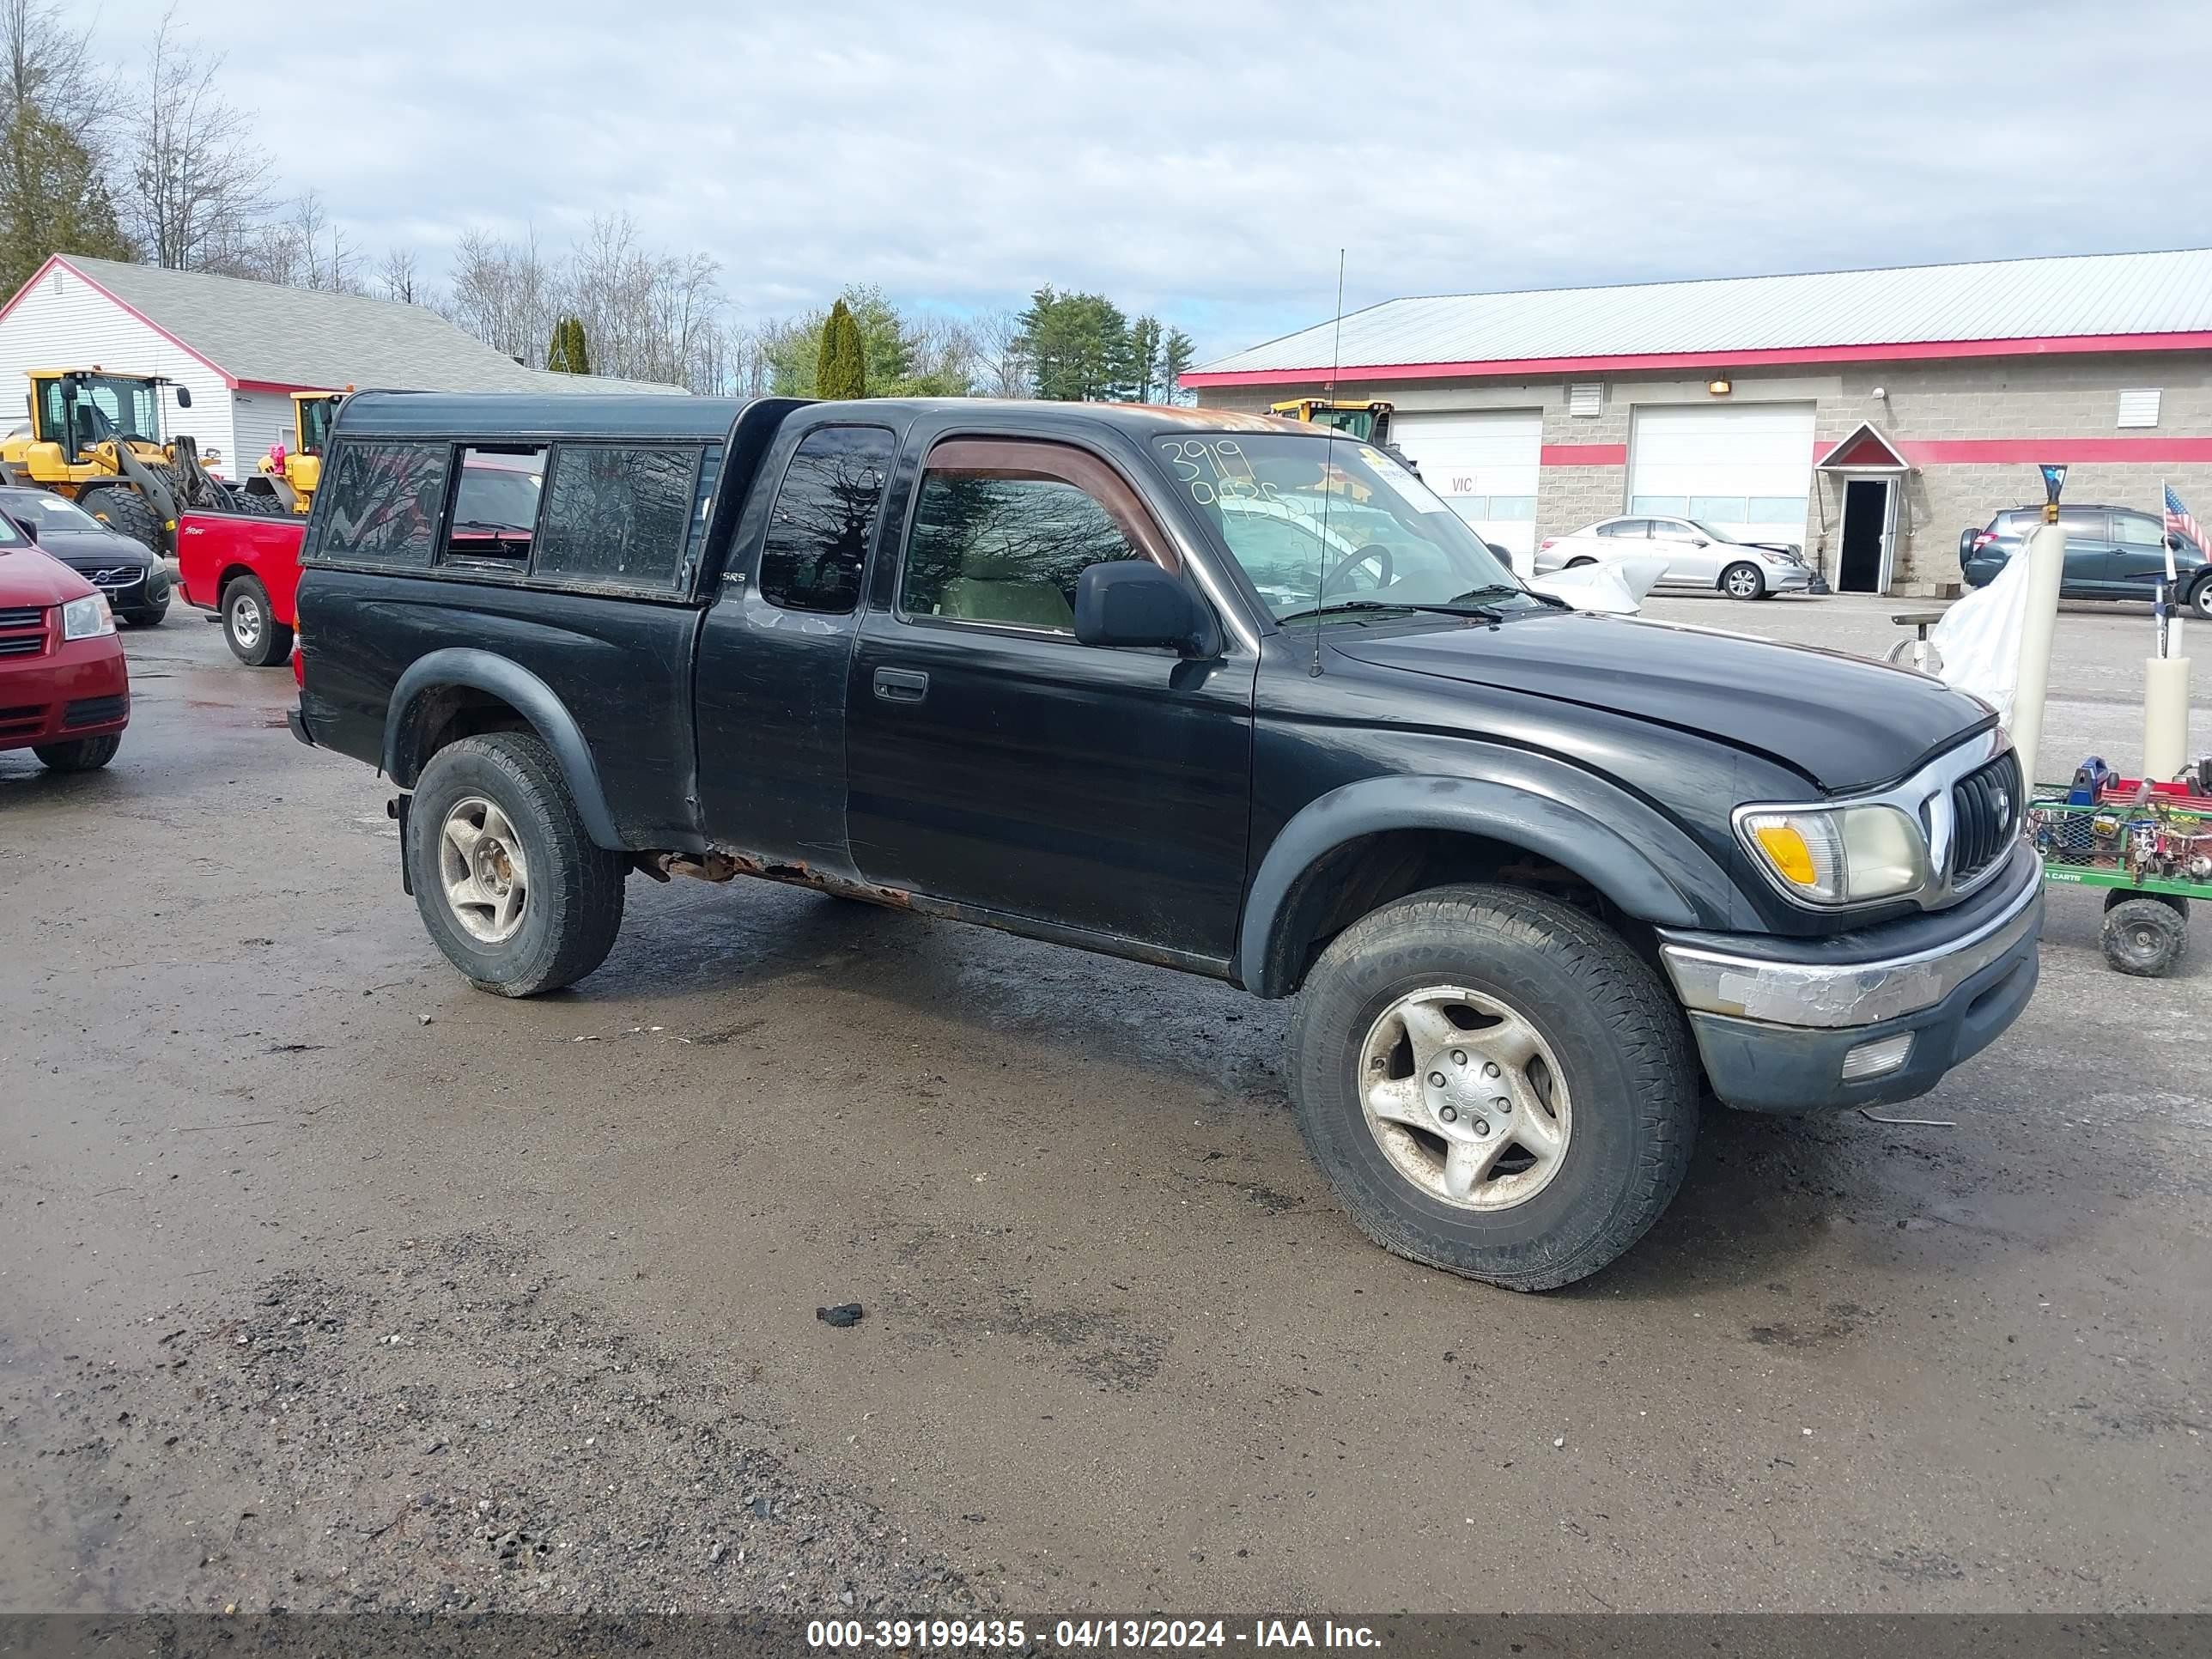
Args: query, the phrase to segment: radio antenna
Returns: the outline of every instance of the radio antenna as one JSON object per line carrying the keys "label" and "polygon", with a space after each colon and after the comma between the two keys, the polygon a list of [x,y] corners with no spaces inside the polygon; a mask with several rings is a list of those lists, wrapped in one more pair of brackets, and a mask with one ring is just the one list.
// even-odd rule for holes
{"label": "radio antenna", "polygon": [[[1325,581],[1328,563],[1328,531],[1330,504],[1336,477],[1334,453],[1340,430],[1333,421],[1329,423],[1322,489],[1323,509],[1318,547],[1311,675],[1317,677],[1322,672],[1322,631]],[[1333,336],[1331,373],[1324,389],[1333,400],[1341,360],[1340,339],[1344,305],[1346,251],[1341,246]]]}

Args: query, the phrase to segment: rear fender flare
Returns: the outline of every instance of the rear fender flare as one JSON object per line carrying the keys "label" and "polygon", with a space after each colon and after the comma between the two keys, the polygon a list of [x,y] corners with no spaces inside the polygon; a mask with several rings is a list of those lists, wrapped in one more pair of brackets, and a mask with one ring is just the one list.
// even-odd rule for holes
{"label": "rear fender flare", "polygon": [[1331,852],[1364,836],[1393,830],[1435,830],[1478,836],[1523,850],[1575,872],[1628,915],[1661,927],[1728,927],[1741,898],[1729,874],[1680,830],[1650,805],[1571,765],[1540,756],[1522,755],[1502,760],[1492,777],[1396,775],[1358,781],[1318,797],[1293,817],[1268,847],[1249,889],[1240,929],[1237,981],[1262,998],[1290,994],[1297,969],[1283,960],[1278,939],[1300,878]]}
{"label": "rear fender flare", "polygon": [[415,661],[399,678],[388,704],[383,747],[383,769],[403,787],[412,789],[422,763],[417,713],[424,696],[441,689],[463,686],[498,697],[515,708],[551,750],[592,842],[609,850],[623,850],[589,746],[565,704],[540,678],[510,660],[480,648],[451,647],[432,652]]}

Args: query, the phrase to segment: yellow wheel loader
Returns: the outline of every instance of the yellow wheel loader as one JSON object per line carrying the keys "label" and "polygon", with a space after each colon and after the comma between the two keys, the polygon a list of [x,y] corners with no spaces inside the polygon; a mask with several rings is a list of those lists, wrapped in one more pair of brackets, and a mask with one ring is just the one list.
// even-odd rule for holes
{"label": "yellow wheel loader", "polygon": [[90,369],[35,369],[29,371],[28,424],[0,441],[0,474],[8,483],[42,488],[73,500],[92,515],[165,556],[173,552],[177,520],[186,508],[230,507],[229,492],[206,471],[190,434],[165,443],[161,434],[161,387],[172,384],[178,408],[190,408],[190,390],[159,377],[108,372],[96,366]]}
{"label": "yellow wheel loader", "polygon": [[1388,401],[1350,402],[1310,398],[1278,402],[1270,405],[1270,413],[1305,422],[1334,428],[1360,441],[1388,450],[1390,441],[1390,422],[1395,405]]}
{"label": "yellow wheel loader", "polygon": [[238,504],[251,511],[281,511],[305,516],[311,507],[332,421],[347,392],[300,391],[291,393],[294,411],[290,446],[276,445],[258,462],[256,472],[240,487]]}

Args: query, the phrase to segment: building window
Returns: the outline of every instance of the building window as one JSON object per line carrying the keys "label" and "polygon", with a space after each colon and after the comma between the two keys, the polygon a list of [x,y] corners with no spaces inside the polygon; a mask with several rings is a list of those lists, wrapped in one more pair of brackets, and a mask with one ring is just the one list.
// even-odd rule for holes
{"label": "building window", "polygon": [[2118,393],[2117,425],[2120,428],[2155,428],[2159,423],[2161,392],[2157,388],[2122,389]]}
{"label": "building window", "polygon": [[1571,417],[1590,418],[1598,416],[1601,411],[1604,391],[1603,385],[1597,383],[1571,384],[1568,389],[1568,412]]}

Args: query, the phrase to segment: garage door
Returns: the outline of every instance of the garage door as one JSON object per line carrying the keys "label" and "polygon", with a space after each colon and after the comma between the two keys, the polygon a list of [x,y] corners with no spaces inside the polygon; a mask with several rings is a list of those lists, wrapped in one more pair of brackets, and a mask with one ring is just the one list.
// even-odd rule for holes
{"label": "garage door", "polygon": [[1639,406],[1632,416],[1628,512],[1634,514],[1685,516],[1711,524],[1741,540],[1803,540],[1814,456],[1814,410],[1811,404],[1732,404],[1723,405]]}
{"label": "garage door", "polygon": [[1445,413],[1396,412],[1392,420],[1393,441],[1418,464],[1423,480],[1486,538],[1511,550],[1516,568],[1527,573],[1533,557],[1542,421],[1537,410]]}

